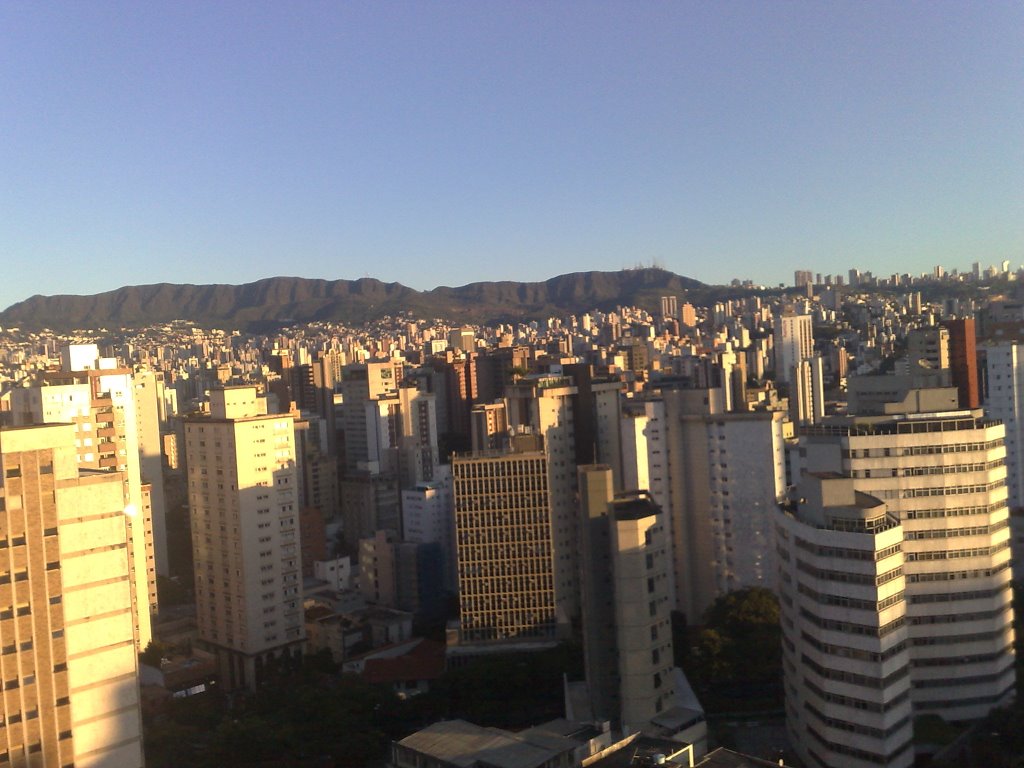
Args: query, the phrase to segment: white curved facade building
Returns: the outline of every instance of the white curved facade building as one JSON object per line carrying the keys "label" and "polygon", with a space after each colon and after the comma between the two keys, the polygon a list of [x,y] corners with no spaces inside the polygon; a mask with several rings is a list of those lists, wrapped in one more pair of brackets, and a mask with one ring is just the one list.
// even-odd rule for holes
{"label": "white curved facade building", "polygon": [[862,768],[884,766],[908,768],[914,763],[910,668],[903,552],[904,530],[882,501],[854,490],[854,480],[831,473],[804,476],[797,501],[781,508],[776,517],[780,588],[787,727],[794,747],[806,766]]}
{"label": "white curved facade building", "polygon": [[911,695],[915,716],[932,712],[952,722],[977,719],[1012,699],[1015,682],[1011,596],[1010,539],[1003,424],[984,418],[980,410],[909,414],[846,421],[806,431],[800,443],[810,469],[831,469],[853,478],[856,489],[882,500],[902,524],[906,587],[906,616],[910,661]]}

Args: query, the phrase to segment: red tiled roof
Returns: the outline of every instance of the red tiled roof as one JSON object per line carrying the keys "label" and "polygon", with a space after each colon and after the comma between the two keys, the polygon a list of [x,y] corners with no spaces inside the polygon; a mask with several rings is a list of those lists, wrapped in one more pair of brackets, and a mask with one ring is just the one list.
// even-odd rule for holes
{"label": "red tiled roof", "polygon": [[367,682],[378,684],[386,684],[402,681],[438,679],[445,670],[445,645],[425,638],[405,655],[387,658],[372,658],[365,661],[363,677]]}

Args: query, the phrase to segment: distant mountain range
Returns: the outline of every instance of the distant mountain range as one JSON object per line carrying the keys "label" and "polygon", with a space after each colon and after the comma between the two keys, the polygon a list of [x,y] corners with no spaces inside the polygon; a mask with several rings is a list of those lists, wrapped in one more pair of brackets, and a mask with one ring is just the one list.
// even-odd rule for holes
{"label": "distant mountain range", "polygon": [[531,318],[631,305],[659,311],[661,295],[674,294],[682,298],[690,291],[707,288],[704,283],[657,268],[641,268],[611,272],[592,271],[562,275],[542,282],[477,282],[458,287],[441,287],[421,292],[398,283],[386,283],[371,278],[332,281],[279,276],[241,285],[160,284],[124,287],[95,295],[33,296],[0,312],[0,324],[54,329],[138,327],[182,318],[206,325],[252,330],[268,329],[286,324],[325,321],[359,324],[407,312],[426,318],[440,317],[456,322],[487,322]]}

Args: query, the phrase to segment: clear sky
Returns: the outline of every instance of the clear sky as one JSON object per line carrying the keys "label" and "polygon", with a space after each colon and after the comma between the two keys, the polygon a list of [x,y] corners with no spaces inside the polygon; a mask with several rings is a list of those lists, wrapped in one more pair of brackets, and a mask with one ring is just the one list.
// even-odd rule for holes
{"label": "clear sky", "polygon": [[793,270],[903,272],[1024,260],[1024,3],[1012,2],[674,2],[304,1],[46,2],[7,0],[0,13],[0,308],[37,293],[87,293],[152,282],[239,283],[279,274],[336,279],[369,276],[422,288],[492,279],[543,279],[566,272],[656,263],[679,273],[716,284],[737,277],[768,283],[791,282]]}

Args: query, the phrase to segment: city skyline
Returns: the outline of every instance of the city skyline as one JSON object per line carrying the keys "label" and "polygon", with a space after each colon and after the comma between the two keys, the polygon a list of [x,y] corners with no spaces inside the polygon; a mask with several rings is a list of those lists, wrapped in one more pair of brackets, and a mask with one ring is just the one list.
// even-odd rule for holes
{"label": "city skyline", "polygon": [[769,285],[788,281],[796,268],[843,274],[848,269],[919,274],[938,264],[1019,263],[1024,255],[1021,142],[1011,127],[1022,123],[1021,74],[1016,55],[1024,11],[1014,4],[875,7],[753,4],[741,7],[561,3],[534,14],[520,5],[284,7],[230,3],[207,8],[58,4],[0,8],[0,93],[4,95],[0,243],[14,270],[0,290],[2,307],[37,294],[91,293],[156,282],[243,283],[279,274],[352,279],[367,275],[421,289],[491,279],[545,280],[554,273],[657,263],[674,272],[716,285],[738,277]]}
{"label": "city skyline", "polygon": [[[365,740],[366,759],[417,741],[411,731],[431,721],[511,725],[442,699],[458,670],[538,653],[532,689],[544,691],[514,724],[530,728],[549,705],[578,731],[614,741],[649,732],[700,759],[717,736],[716,716],[737,706],[773,707],[772,740],[758,757],[805,756],[805,765],[905,765],[936,747],[910,725],[918,716],[934,715],[957,733],[1000,731],[1016,682],[1012,573],[1021,563],[1021,422],[1012,415],[1021,394],[1024,324],[1019,281],[979,283],[973,271],[962,279],[931,279],[902,292],[868,277],[853,290],[736,291],[692,304],[660,291],[660,301],[543,320],[466,325],[402,312],[361,328],[320,320],[253,334],[175,322],[116,332],[0,329],[0,512],[7,514],[4,628],[5,713],[14,759],[46,749],[91,751],[90,700],[101,714],[122,701],[80,685],[79,645],[105,615],[98,600],[76,608],[78,556],[105,559],[87,574],[99,589],[118,579],[123,633],[118,677],[138,681],[139,699],[124,702],[124,733],[137,745],[139,709],[150,768],[199,763],[175,748],[186,740],[219,765],[241,765],[293,751],[291,724],[261,716],[258,728],[275,736],[239,753],[224,726],[257,713],[231,691],[303,696],[301,679],[317,664],[317,690],[334,700],[347,695],[329,669],[379,687],[388,728]],[[105,486],[103,547],[60,526],[93,521],[71,504],[56,528],[26,511],[49,502],[52,483]],[[351,732],[324,708],[295,710],[316,733],[343,734],[315,749],[346,759]],[[32,729],[69,700],[72,726],[40,740]],[[67,637],[68,697],[46,688],[50,668],[59,687],[64,662],[45,657]],[[538,660],[574,647],[552,647],[567,636],[582,642],[547,673]],[[67,632],[52,625],[28,639],[38,615],[59,620],[62,605]],[[994,754],[1017,755],[1009,740],[989,737]],[[734,632],[724,625],[756,614],[756,626]],[[722,647],[759,637],[734,659]],[[170,732],[160,717],[182,709]]]}

